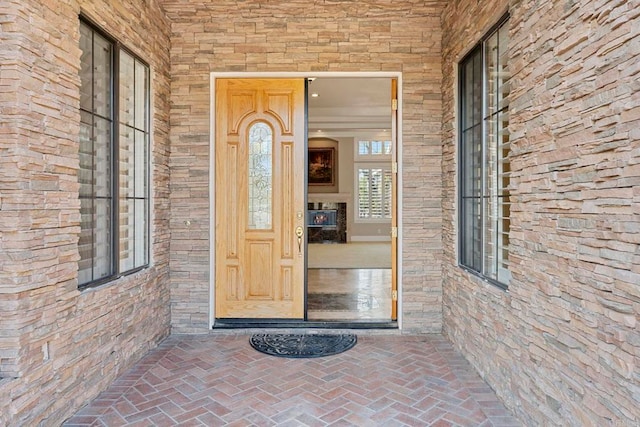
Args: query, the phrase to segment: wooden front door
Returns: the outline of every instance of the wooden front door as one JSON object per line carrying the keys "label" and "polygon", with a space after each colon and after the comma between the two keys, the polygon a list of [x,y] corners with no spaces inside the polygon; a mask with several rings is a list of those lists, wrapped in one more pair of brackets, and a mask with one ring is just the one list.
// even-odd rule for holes
{"label": "wooden front door", "polygon": [[216,79],[215,161],[216,229],[215,314],[216,318],[242,318],[302,319],[304,315],[304,228],[305,154],[304,79]]}

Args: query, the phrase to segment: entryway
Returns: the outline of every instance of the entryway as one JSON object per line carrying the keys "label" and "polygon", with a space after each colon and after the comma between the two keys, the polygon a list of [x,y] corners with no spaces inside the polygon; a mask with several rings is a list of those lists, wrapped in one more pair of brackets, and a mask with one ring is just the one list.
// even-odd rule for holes
{"label": "entryway", "polygon": [[[341,76],[322,76],[317,80],[287,75],[259,75],[247,76],[213,75],[212,122],[216,135],[212,140],[212,157],[215,161],[212,200],[212,240],[216,242],[211,264],[216,277],[212,281],[211,324],[216,327],[233,322],[273,325],[273,321],[330,322],[388,322],[397,324],[398,266],[393,255],[397,253],[397,162],[397,89],[398,75],[359,77],[388,85],[386,121],[372,114],[368,118],[378,123],[378,128],[368,128],[362,123],[349,122],[344,114],[338,130],[318,129],[318,116],[305,115],[304,102],[300,102],[300,83],[309,85],[307,97],[309,111],[320,81],[338,86],[359,80],[352,72]],[[365,263],[339,266],[315,265],[314,251],[340,252],[347,247],[363,251]],[[388,252],[386,263],[371,263],[375,251]],[[303,130],[300,144],[300,117],[309,126],[308,135]],[[298,183],[307,183],[301,193]],[[332,120],[327,116],[320,116],[320,120]],[[336,144],[325,143],[333,137]],[[340,115],[340,105],[334,107]],[[351,138],[343,136],[351,131]]]}

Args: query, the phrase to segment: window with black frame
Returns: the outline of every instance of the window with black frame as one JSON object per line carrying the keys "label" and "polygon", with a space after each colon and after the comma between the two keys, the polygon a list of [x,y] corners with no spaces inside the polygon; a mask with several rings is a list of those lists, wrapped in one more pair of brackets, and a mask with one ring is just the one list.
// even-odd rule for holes
{"label": "window with black frame", "polygon": [[149,157],[150,131],[149,67],[85,20],[81,19],[80,26],[81,67],[80,113],[81,121],[79,148],[80,168],[78,174],[80,189],[81,234],[79,241],[80,255],[78,281],[81,287],[100,283],[147,266],[149,262]]}
{"label": "window with black frame", "polygon": [[509,110],[510,74],[508,66],[508,17],[506,17],[460,62],[459,73],[460,118],[459,128],[459,264],[498,285],[506,289],[510,281],[509,254],[510,206],[509,190],[510,176],[510,159]]}

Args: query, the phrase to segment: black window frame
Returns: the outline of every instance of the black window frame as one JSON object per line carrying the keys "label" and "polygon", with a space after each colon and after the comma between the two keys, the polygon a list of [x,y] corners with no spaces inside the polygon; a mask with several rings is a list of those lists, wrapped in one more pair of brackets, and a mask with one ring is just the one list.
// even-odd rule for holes
{"label": "black window frame", "polygon": [[[458,266],[503,290],[508,290],[510,276],[505,282],[486,273],[485,265],[488,260],[485,250],[486,242],[485,233],[486,209],[486,187],[488,179],[486,174],[487,124],[494,116],[506,112],[508,121],[508,94],[506,106],[494,113],[488,113],[487,100],[487,41],[501,31],[507,31],[509,16],[507,12],[463,58],[458,64],[458,99],[459,103],[458,132],[458,248]],[[471,154],[478,137],[479,132],[480,149]],[[473,88],[471,96],[466,96],[470,78]],[[494,266],[497,272],[500,265],[496,254]],[[464,138],[469,135],[474,140],[470,143],[466,143]],[[505,178],[497,173],[490,178]],[[479,73],[481,83],[478,88],[477,79]],[[470,64],[472,76],[468,75],[468,68]],[[496,243],[497,250],[505,249]],[[475,221],[469,221],[470,216],[475,216]],[[469,105],[470,100],[478,104]],[[507,222],[511,219],[509,211]],[[469,120],[469,111],[473,117]],[[491,233],[498,233],[493,228]],[[479,89],[479,93],[474,92]]]}
{"label": "black window frame", "polygon": [[[82,283],[78,280],[78,286],[80,290],[96,287],[112,281],[118,278],[135,273],[149,267],[151,260],[151,134],[151,68],[149,64],[105,31],[92,20],[84,15],[79,15],[79,27],[86,26],[92,31],[92,44],[96,34],[109,42],[111,47],[110,58],[110,65],[111,73],[109,85],[109,98],[111,121],[109,128],[110,136],[109,144],[110,168],[109,186],[111,199],[109,221],[109,251],[111,259],[109,265],[110,273],[102,277],[94,278],[92,273],[92,280]],[[145,220],[145,236],[144,240],[145,262],[138,266],[124,271],[120,271],[120,187],[120,127],[120,55],[122,51],[146,67],[145,104],[145,122],[146,132],[144,164],[145,168],[144,178],[145,182],[144,200],[146,201]],[[96,114],[92,111],[88,111],[80,106],[80,113]],[[96,257],[93,253],[92,260],[92,270],[96,265]],[[92,234],[95,234],[96,224],[92,221]],[[95,144],[95,134],[92,134],[92,144]],[[92,84],[96,80],[92,77]],[[94,243],[92,239],[92,251]]]}

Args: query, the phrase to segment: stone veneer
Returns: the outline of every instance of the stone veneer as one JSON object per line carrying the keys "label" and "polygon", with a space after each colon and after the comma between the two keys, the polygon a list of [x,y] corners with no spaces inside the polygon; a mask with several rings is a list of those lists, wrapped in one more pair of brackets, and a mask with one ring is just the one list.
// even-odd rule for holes
{"label": "stone veneer", "polygon": [[403,79],[403,143],[402,147],[403,211],[402,235],[403,285],[402,289],[404,329],[416,332],[440,332],[442,327],[441,232],[441,38],[440,21],[444,2],[416,0],[332,1],[245,1],[221,0],[208,2],[185,0],[162,0],[171,23],[171,252],[172,327],[179,332],[207,332],[209,324],[209,253],[210,119],[210,72],[256,72],[383,71],[401,71]]}
{"label": "stone veneer", "polygon": [[[154,0],[10,0],[0,3],[0,229],[0,425],[56,425],[77,410],[169,332],[169,315],[177,332],[208,331],[209,231],[209,71],[401,71],[403,75],[403,233],[404,317],[407,332],[445,332],[522,421],[532,425],[630,425],[639,424],[640,290],[640,49],[638,0],[554,2],[487,0],[338,2],[212,1],[162,0],[170,23]],[[153,267],[91,290],[77,291],[79,216],[77,172],[79,82],[78,15],[81,11],[151,64],[153,80]],[[511,15],[510,57],[513,80],[511,107],[513,190],[512,255],[514,280],[506,293],[456,267],[456,177],[455,88],[456,64],[509,7]],[[169,116],[171,120],[171,151],[169,147]]]}
{"label": "stone veneer", "polygon": [[[640,1],[515,1],[493,0],[480,2],[459,0],[450,2],[443,16],[443,66],[444,84],[443,159],[444,331],[520,419],[531,425],[640,425]],[[508,8],[510,13],[509,64],[512,74],[510,111],[512,186],[511,256],[513,280],[506,293],[459,269],[456,260],[456,165],[455,80],[457,63]]]}
{"label": "stone veneer", "polygon": [[[0,314],[0,426],[57,425],[104,389],[117,376],[169,333],[168,250],[169,246],[168,207],[169,172],[168,168],[169,24],[155,1],[85,0],[9,0],[0,3]],[[152,251],[153,267],[98,287],[81,291],[77,289],[78,238],[80,230],[78,168],[80,56],[78,15],[82,12],[151,65],[153,84],[153,232]]]}

